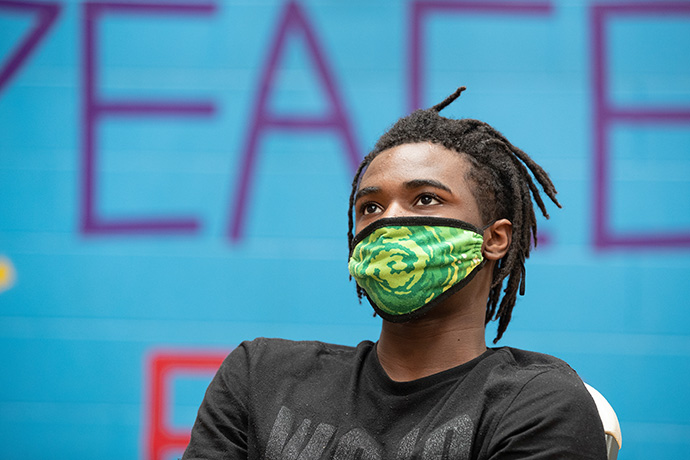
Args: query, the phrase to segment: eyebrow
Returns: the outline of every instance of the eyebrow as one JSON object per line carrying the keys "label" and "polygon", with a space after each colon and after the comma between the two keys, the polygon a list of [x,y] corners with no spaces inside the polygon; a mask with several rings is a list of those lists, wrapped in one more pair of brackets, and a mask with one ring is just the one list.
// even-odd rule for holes
{"label": "eyebrow", "polygon": [[357,201],[364,196],[365,196],[379,192],[381,190],[380,187],[371,186],[369,187],[365,187],[361,189],[356,193],[355,197],[354,202],[358,202]]}
{"label": "eyebrow", "polygon": [[[452,196],[452,192],[450,188],[444,184],[436,180],[430,179],[415,179],[404,183],[404,187],[407,189],[414,189],[429,186],[443,190],[451,194]],[[356,193],[354,202],[356,202],[363,197],[369,195],[380,192],[382,188],[375,186],[369,186],[361,189]]]}
{"label": "eyebrow", "polygon": [[452,194],[452,192],[450,188],[444,184],[436,180],[430,179],[416,179],[404,183],[405,188],[410,189],[414,189],[429,186],[440,189]]}

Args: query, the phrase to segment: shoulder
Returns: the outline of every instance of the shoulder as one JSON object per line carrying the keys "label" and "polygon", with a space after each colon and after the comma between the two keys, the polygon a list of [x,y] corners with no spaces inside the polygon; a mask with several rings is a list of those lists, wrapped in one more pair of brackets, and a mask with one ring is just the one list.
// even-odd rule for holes
{"label": "shoulder", "polygon": [[565,361],[550,355],[507,347],[494,349],[493,359],[494,363],[490,371],[490,381],[506,390],[508,386],[515,397],[528,400],[543,398],[550,399],[569,400],[589,406],[594,407],[593,401],[582,381],[578,375]]}
{"label": "shoulder", "polygon": [[356,361],[370,351],[373,346],[373,342],[365,341],[354,347],[315,341],[296,341],[274,338],[259,338],[243,342],[234,350],[230,353],[224,362],[220,370],[231,368],[243,368],[249,372],[273,373],[289,369],[293,372],[305,372],[316,367],[343,364]]}
{"label": "shoulder", "polygon": [[[310,353],[315,351],[319,352],[336,353],[341,353],[353,350],[355,347],[324,342],[316,341],[300,341],[277,338],[272,338],[260,337],[252,340],[242,342],[239,346],[256,352],[263,352],[267,351],[276,352],[288,352],[292,353],[297,352],[306,352]],[[357,346],[365,346],[368,342],[366,341]]]}
{"label": "shoulder", "polygon": [[346,356],[354,354],[359,349],[374,345],[370,342],[366,341],[361,343],[356,347],[340,345],[317,341],[296,341],[277,338],[266,338],[263,337],[248,341],[243,342],[237,347],[245,353],[253,357],[260,357],[265,358],[273,356],[283,357],[288,356],[293,359],[301,357],[326,356]]}
{"label": "shoulder", "polygon": [[546,380],[552,380],[570,384],[584,389],[582,382],[577,374],[565,361],[550,355],[508,347],[495,348],[489,359],[489,369],[494,378],[507,379],[518,385],[526,385],[535,380],[539,382]]}
{"label": "shoulder", "polygon": [[244,401],[252,395],[275,391],[278,386],[288,386],[292,387],[313,379],[322,379],[326,376],[344,376],[350,373],[374,345],[370,342],[362,342],[356,347],[338,345],[315,341],[295,341],[271,338],[257,338],[240,344],[225,358],[209,388],[220,394],[233,394]]}
{"label": "shoulder", "polygon": [[[494,449],[511,451],[516,448],[545,452],[553,451],[551,458],[602,458],[604,438],[602,425],[594,401],[577,373],[564,361],[549,355],[510,348],[498,348],[491,357],[496,361],[487,380],[487,389],[494,411],[495,430],[492,439]],[[544,441],[534,445],[534,435]],[[559,446],[558,456],[553,446]]]}
{"label": "shoulder", "polygon": [[511,363],[515,367],[523,369],[530,369],[537,370],[541,368],[555,368],[565,370],[569,372],[574,372],[566,362],[553,356],[547,354],[510,347],[499,347],[492,350],[504,360]]}

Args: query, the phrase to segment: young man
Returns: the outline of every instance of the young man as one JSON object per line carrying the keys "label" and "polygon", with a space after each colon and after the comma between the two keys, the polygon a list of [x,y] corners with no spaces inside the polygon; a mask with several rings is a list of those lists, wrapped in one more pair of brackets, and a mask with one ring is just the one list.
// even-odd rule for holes
{"label": "young man", "polygon": [[499,321],[497,342],[507,327],[517,293],[524,291],[525,261],[537,234],[532,198],[548,218],[530,171],[556,205],[555,190],[544,170],[487,124],[475,120],[443,118],[437,113],[458,97],[463,87],[439,105],[401,119],[380,139],[355,176],[350,204],[350,272],[357,281],[358,296],[365,295],[383,320],[379,342],[362,342],[355,348],[322,343],[261,339],[241,344],[224,362],[207,391],[183,459],[421,459],[606,459],[604,435],[595,405],[576,373],[565,363],[550,356],[508,348],[487,349],[484,339],[485,325],[491,318]]}

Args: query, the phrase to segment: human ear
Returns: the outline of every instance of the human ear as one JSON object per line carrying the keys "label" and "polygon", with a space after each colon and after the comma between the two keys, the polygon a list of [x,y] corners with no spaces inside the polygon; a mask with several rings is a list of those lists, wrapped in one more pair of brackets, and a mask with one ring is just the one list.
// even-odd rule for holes
{"label": "human ear", "polygon": [[489,226],[484,232],[484,242],[482,246],[482,252],[484,257],[489,260],[500,260],[507,252],[512,240],[512,223],[507,219],[499,219]]}

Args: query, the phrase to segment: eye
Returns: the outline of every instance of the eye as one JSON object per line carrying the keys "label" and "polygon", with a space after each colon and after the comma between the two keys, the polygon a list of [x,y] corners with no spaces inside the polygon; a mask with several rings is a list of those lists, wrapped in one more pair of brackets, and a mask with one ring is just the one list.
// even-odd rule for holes
{"label": "eye", "polygon": [[423,205],[424,206],[428,206],[432,205],[441,204],[439,197],[434,194],[428,193],[424,193],[417,198],[417,204]]}
{"label": "eye", "polygon": [[363,203],[360,207],[360,211],[361,215],[365,215],[372,214],[376,212],[380,209],[380,206],[375,203],[371,202]]}

